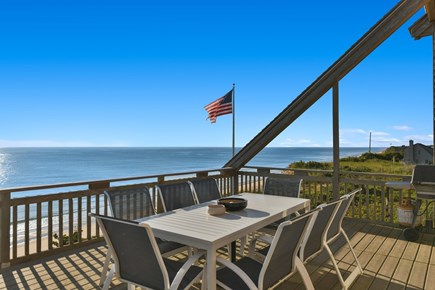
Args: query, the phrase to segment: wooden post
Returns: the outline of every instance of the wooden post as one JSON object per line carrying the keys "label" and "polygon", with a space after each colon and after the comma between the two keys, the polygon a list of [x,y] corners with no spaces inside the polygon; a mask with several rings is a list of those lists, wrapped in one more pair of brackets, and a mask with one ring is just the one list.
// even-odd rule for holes
{"label": "wooden post", "polygon": [[6,268],[10,266],[10,202],[11,192],[0,192],[0,269]]}
{"label": "wooden post", "polygon": [[340,178],[339,174],[340,174],[339,170],[340,154],[339,149],[340,151],[339,136],[339,89],[338,82],[335,82],[333,86],[333,196],[334,200],[339,198],[339,184]]}
{"label": "wooden post", "polygon": [[239,192],[239,187],[238,176],[238,172],[237,170],[233,176],[233,194],[238,194]]}
{"label": "wooden post", "polygon": [[108,181],[102,181],[104,182],[100,182],[90,183],[88,187],[90,189],[88,190],[92,190],[105,189],[110,188],[110,182]]}

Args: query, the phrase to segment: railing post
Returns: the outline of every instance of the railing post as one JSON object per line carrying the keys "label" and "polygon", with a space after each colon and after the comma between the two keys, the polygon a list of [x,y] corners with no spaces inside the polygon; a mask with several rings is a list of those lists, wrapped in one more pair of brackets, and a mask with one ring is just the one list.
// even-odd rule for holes
{"label": "railing post", "polygon": [[10,203],[11,192],[0,192],[0,269],[6,268],[10,266],[10,207],[11,201]]}
{"label": "railing post", "polygon": [[333,196],[334,200],[339,199],[339,190],[340,174],[339,170],[340,166],[339,164],[340,160],[340,155],[339,148],[340,150],[339,139],[339,87],[338,82],[335,82],[332,88],[333,88]]}
{"label": "railing post", "polygon": [[199,172],[197,173],[196,174],[197,179],[198,178],[207,177],[208,176],[208,172]]}
{"label": "railing post", "polygon": [[110,187],[110,182],[104,181],[102,182],[98,182],[90,183],[88,187],[90,191],[91,190],[106,189]]}
{"label": "railing post", "polygon": [[238,172],[240,171],[236,171],[233,176],[233,194],[238,194],[239,192],[239,177]]}

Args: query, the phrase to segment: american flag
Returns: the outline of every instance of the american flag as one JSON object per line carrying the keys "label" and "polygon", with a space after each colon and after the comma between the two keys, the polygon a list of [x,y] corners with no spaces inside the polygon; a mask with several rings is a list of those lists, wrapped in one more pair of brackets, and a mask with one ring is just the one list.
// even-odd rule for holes
{"label": "american flag", "polygon": [[230,90],[229,92],[222,97],[205,106],[205,109],[208,113],[209,114],[207,119],[210,119],[211,123],[215,123],[217,117],[223,115],[227,114],[231,114],[233,111],[232,100],[232,96],[233,90]]}

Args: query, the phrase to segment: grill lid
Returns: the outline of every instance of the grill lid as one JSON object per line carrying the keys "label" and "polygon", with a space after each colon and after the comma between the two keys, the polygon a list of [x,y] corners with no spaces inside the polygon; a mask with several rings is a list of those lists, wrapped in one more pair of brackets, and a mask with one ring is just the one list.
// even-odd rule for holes
{"label": "grill lid", "polygon": [[417,197],[422,198],[435,199],[435,165],[416,165],[413,171],[411,182],[413,186],[417,193]]}

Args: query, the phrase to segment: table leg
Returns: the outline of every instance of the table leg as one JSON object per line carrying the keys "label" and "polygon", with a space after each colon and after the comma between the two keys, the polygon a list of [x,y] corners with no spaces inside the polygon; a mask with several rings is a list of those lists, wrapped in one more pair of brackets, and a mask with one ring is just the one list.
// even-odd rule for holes
{"label": "table leg", "polygon": [[206,289],[211,290],[215,290],[216,288],[216,258],[217,252],[216,254],[216,249],[212,248],[207,251],[206,264],[206,280],[208,281],[205,281],[206,285]]}
{"label": "table leg", "polygon": [[233,262],[237,261],[236,260],[236,241],[232,241],[234,242],[231,242],[230,260]]}

